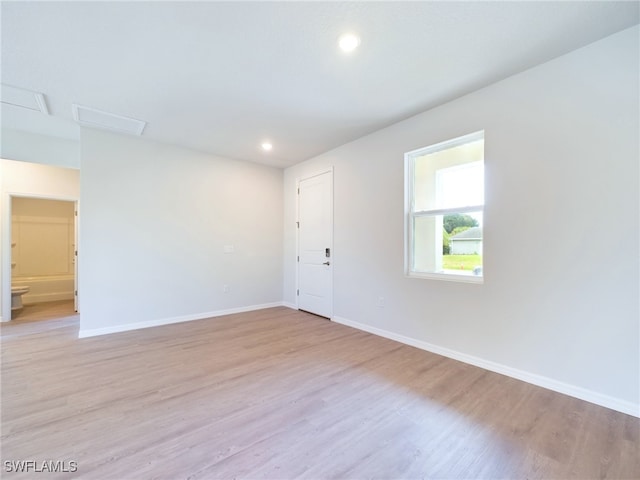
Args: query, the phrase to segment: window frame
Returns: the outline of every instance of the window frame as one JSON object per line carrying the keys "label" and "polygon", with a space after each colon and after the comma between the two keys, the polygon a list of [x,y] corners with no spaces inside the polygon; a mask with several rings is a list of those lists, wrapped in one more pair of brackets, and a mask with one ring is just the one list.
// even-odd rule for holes
{"label": "window frame", "polygon": [[[484,274],[479,276],[471,275],[463,275],[444,272],[422,272],[413,270],[415,241],[414,230],[416,218],[440,216],[457,213],[463,214],[477,212],[482,212],[484,225],[484,205],[470,205],[448,208],[443,208],[415,211],[415,159],[421,157],[469,143],[485,138],[484,129],[468,134],[405,153],[405,214],[404,218],[405,238],[404,272],[406,277],[413,278],[432,279],[457,282],[479,284],[484,283]],[[435,183],[433,188],[438,188]]]}

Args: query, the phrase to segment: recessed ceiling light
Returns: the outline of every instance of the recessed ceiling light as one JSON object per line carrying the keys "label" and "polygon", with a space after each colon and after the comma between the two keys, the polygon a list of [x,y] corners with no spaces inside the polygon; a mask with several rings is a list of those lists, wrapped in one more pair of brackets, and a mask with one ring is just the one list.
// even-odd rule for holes
{"label": "recessed ceiling light", "polygon": [[265,151],[270,151],[273,149],[273,145],[272,144],[268,142],[265,142],[261,144],[261,148]]}
{"label": "recessed ceiling light", "polygon": [[345,33],[339,37],[338,42],[340,49],[348,53],[353,51],[359,46],[361,41],[359,37],[352,33]]}

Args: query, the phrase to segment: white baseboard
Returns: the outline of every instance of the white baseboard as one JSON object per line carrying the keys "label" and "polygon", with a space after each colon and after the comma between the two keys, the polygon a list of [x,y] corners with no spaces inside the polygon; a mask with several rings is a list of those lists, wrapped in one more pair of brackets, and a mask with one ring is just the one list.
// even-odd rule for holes
{"label": "white baseboard", "polygon": [[292,309],[296,310],[298,309],[297,305],[296,305],[292,303],[283,301],[282,304],[282,306]]}
{"label": "white baseboard", "polygon": [[361,330],[427,351],[447,357],[532,384],[538,386],[570,396],[636,417],[640,417],[640,405],[562,382],[546,377],[507,366],[477,357],[452,350],[409,337],[340,317],[333,317],[332,321]]}
{"label": "white baseboard", "polygon": [[208,312],[146,321],[92,329],[82,329],[79,331],[78,338],[84,338],[115,333],[141,329],[171,324],[204,319],[215,317],[264,309],[281,306],[285,306],[283,302],[269,303]]}

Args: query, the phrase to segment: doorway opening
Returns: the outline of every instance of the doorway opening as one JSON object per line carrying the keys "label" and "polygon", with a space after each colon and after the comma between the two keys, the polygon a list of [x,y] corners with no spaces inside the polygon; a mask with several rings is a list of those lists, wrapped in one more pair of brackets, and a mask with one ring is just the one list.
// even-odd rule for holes
{"label": "doorway opening", "polygon": [[77,292],[77,201],[63,199],[21,196],[11,196],[11,288],[12,292],[11,305],[11,320],[30,321],[50,319],[73,315],[78,311]]}

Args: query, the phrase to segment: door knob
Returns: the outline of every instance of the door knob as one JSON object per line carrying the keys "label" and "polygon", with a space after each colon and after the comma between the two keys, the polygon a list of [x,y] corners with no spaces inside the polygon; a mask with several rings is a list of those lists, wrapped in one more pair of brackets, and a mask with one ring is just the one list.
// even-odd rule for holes
{"label": "door knob", "polygon": [[326,262],[324,262],[323,265],[330,265],[330,262],[328,261]]}

